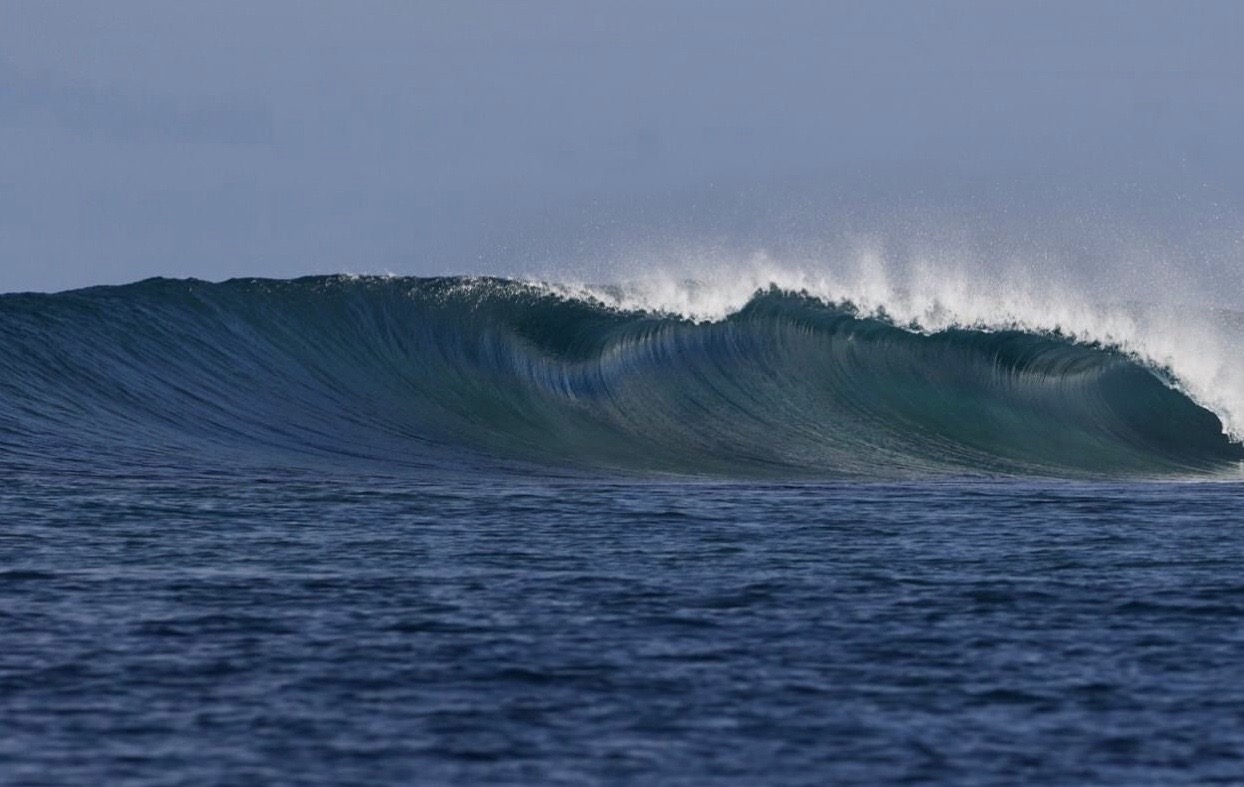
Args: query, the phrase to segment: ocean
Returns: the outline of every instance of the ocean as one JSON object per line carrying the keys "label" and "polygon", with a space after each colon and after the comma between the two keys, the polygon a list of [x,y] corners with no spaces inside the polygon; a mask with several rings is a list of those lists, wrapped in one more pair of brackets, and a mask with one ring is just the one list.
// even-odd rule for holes
{"label": "ocean", "polygon": [[[689,282],[642,297],[623,286],[589,288],[491,278],[327,277],[292,280],[154,281],[61,293],[0,295],[0,784],[314,784],[1244,784],[1244,465],[1236,363],[1213,330],[1174,335],[1169,317],[1124,304],[1089,310],[997,301],[986,314],[944,297],[929,309],[898,292],[829,294],[815,286],[745,282],[728,299]],[[1239,317],[1217,312],[1203,317],[1229,334]]]}

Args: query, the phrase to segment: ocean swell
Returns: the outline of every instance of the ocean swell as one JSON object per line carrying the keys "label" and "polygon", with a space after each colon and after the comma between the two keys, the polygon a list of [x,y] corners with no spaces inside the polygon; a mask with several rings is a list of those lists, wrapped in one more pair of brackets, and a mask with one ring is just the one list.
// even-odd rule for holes
{"label": "ocean swell", "polygon": [[616,290],[578,291],[501,279],[316,277],[294,280],[238,280],[222,283],[158,280],[58,294],[0,296],[0,452],[27,461],[64,463],[206,461],[370,463],[401,471],[434,468],[550,468],[566,472],[641,472],[739,477],[870,478],[952,475],[1143,477],[1231,472],[1244,457],[1244,448],[1224,435],[1223,419],[1181,391],[1178,375],[1105,341],[1017,325],[921,327],[872,304],[822,298],[774,286],[756,291],[739,307],[707,320],[622,304]]}

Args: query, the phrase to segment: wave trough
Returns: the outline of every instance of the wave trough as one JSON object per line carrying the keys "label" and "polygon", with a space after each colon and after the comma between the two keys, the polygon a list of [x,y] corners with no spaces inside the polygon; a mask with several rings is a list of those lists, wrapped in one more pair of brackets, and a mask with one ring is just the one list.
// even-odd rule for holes
{"label": "wave trough", "polygon": [[943,326],[930,331],[874,305],[826,299],[774,286],[756,291],[737,308],[702,319],[632,307],[619,289],[574,290],[493,278],[360,278],[336,276],[291,280],[151,281],[58,294],[0,296],[0,452],[38,462],[162,461],[174,456],[207,460],[378,462],[394,468],[485,467],[801,478],[938,476],[963,474],[1122,477],[1238,472],[1244,449],[1225,434],[1222,418],[1179,390],[1180,379],[1120,348],[1078,335],[1013,326]]}

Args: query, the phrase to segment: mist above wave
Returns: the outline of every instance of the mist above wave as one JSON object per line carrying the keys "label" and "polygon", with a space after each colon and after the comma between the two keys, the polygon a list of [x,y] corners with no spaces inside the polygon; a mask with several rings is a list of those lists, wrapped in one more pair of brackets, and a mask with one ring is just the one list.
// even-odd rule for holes
{"label": "mist above wave", "polygon": [[[1226,435],[1244,441],[1244,314],[1220,307],[1225,292],[1213,281],[1201,281],[1189,260],[1166,261],[1145,257],[1084,262],[1080,269],[1016,258],[983,258],[978,255],[945,253],[892,258],[876,251],[858,250],[827,259],[803,257],[783,260],[761,252],[741,257],[716,253],[652,255],[638,263],[618,266],[613,274],[619,283],[602,286],[562,274],[544,280],[551,291],[570,297],[587,298],[621,310],[669,314],[695,321],[719,321],[744,308],[756,293],[771,289],[803,294],[833,305],[848,305],[862,316],[881,318],[912,331],[931,333],[949,329],[1010,330],[1061,335],[1074,342],[1113,348],[1156,370],[1166,381],[1221,417]],[[1088,274],[1080,272],[1084,265],[1095,268]]]}

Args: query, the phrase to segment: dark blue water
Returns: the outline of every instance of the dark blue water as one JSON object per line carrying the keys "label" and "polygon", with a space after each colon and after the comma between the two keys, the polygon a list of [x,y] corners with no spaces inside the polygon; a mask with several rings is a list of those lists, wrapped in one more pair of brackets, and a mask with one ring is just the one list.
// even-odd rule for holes
{"label": "dark blue water", "polygon": [[407,477],[224,472],[84,477],[75,474],[9,473],[0,500],[4,521],[0,624],[0,772],[14,784],[738,783],[1237,783],[1244,773],[1244,497],[1239,484],[1129,485],[995,482],[787,485],[464,479],[430,483]]}
{"label": "dark blue water", "polygon": [[490,291],[465,313],[458,293],[427,295],[428,284],[320,281],[297,283],[154,283],[60,295],[0,297],[0,784],[414,784],[1230,784],[1244,781],[1244,501],[1237,445],[1223,438],[1218,420],[1127,357],[1049,336],[955,332],[925,337],[785,296],[762,299],[734,320],[707,326]]}

